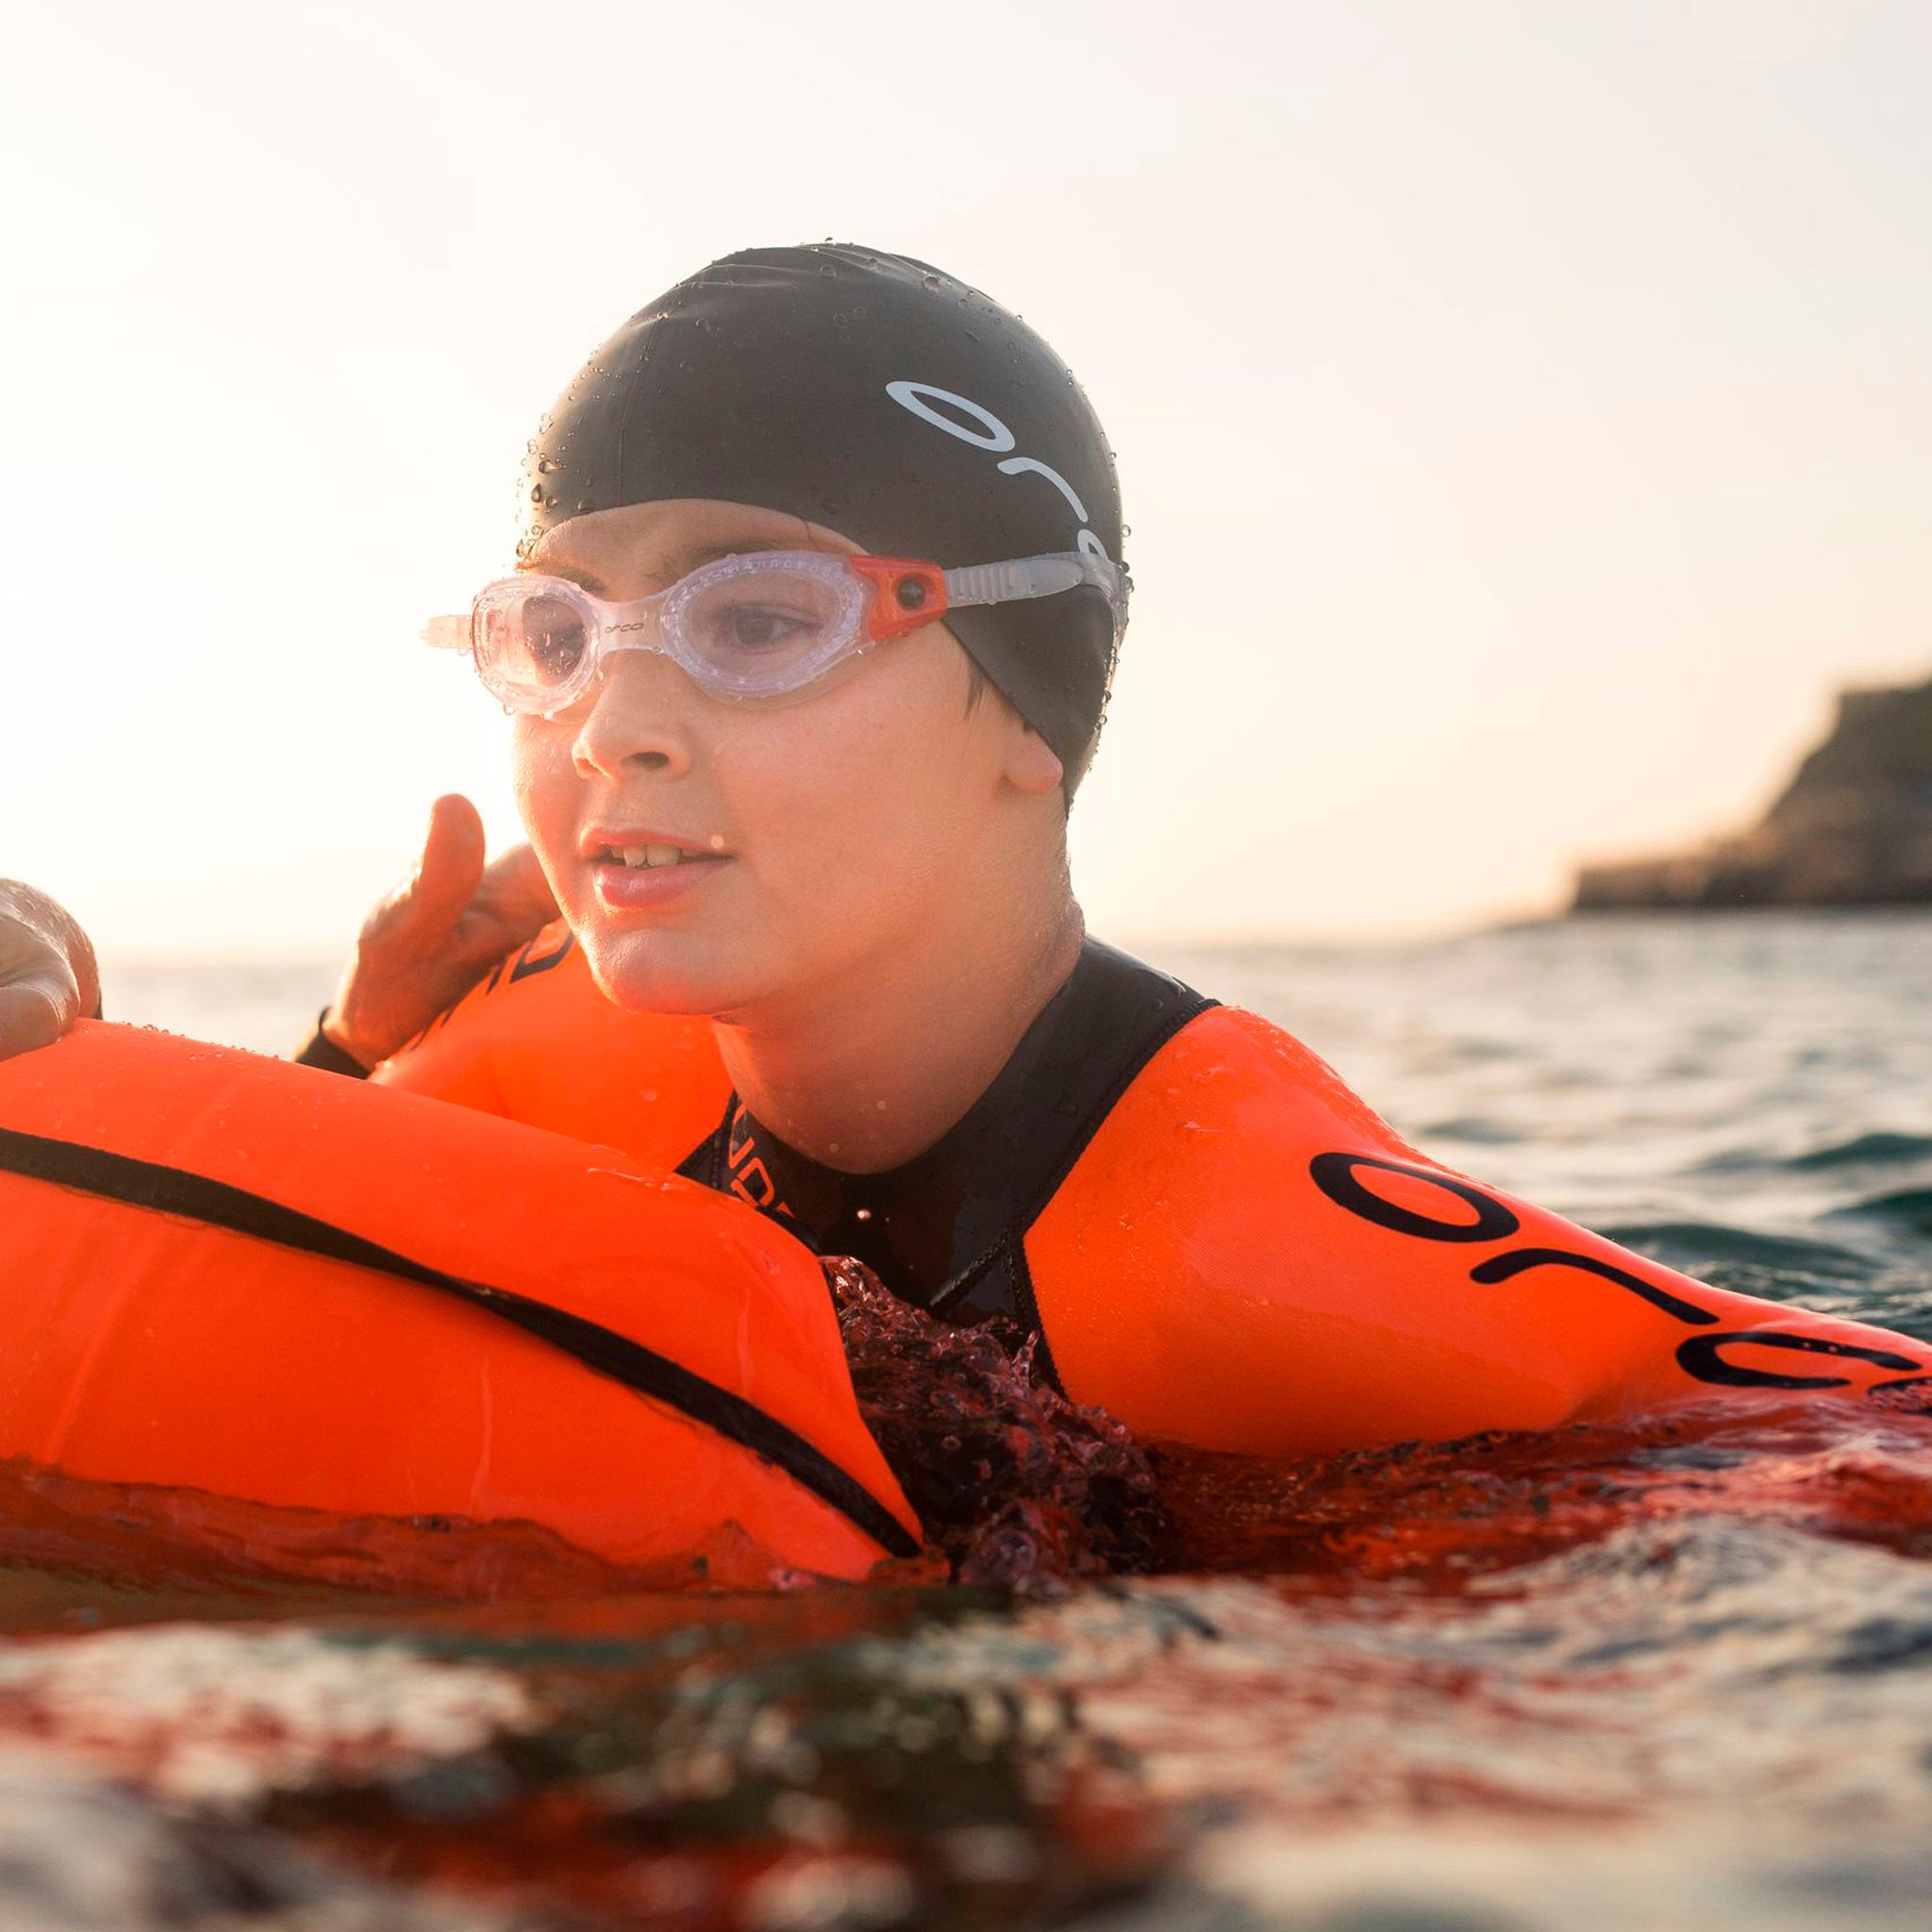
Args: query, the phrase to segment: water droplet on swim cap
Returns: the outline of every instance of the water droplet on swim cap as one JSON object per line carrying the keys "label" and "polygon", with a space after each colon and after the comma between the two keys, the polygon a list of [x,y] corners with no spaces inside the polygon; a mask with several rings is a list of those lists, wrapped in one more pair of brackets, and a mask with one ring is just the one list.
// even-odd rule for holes
{"label": "water droplet on swim cap", "polygon": [[[555,491],[537,488],[524,508],[521,556],[568,515],[674,498],[712,498],[760,506],[828,525],[878,555],[925,558],[947,567],[1085,549],[1119,558],[1122,522],[1111,450],[1079,385],[1045,341],[990,299],[923,262],[843,244],[744,251],[709,265],[633,316],[585,365],[540,434],[525,481],[556,475]],[[1086,768],[1101,719],[1116,645],[1114,615],[1099,589],[1084,587],[1034,602],[952,609],[944,621],[990,678],[1058,754],[1073,786]]]}

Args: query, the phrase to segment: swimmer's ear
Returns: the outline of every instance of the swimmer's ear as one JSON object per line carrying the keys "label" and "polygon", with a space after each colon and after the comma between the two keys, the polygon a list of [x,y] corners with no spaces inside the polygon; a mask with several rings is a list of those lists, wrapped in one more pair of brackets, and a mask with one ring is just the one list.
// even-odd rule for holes
{"label": "swimmer's ear", "polygon": [[1013,714],[1009,722],[1005,751],[1003,775],[1018,790],[1032,796],[1056,791],[1063,785],[1064,772],[1062,761],[1034,728]]}

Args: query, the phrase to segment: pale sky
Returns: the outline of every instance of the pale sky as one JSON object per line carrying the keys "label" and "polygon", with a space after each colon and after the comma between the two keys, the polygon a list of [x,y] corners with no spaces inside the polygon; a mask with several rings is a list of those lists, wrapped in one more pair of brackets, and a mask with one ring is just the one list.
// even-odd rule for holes
{"label": "pale sky", "polygon": [[10,7],[1,81],[0,508],[15,622],[0,695],[0,871],[47,887],[120,955],[333,952],[408,861],[435,792],[467,790],[510,841],[504,722],[460,662],[416,645],[417,628],[508,565],[520,452],[546,406],[608,331],[671,282],[730,249],[836,236],[934,259],[1026,316],[1081,375],[1120,455],[1138,595],[1108,731],[1074,816],[1075,874],[1094,929],[1123,940],[1422,932],[1557,905],[1575,858],[1672,845],[1750,819],[1824,724],[1835,687],[1932,670],[1932,0],[1274,0],[1266,5],[978,0],[960,6],[354,0]]}

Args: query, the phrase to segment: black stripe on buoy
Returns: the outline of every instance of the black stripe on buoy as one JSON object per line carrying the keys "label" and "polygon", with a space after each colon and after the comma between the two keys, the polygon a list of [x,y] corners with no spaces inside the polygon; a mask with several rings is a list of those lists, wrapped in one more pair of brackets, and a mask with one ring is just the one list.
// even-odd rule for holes
{"label": "black stripe on buoy", "polygon": [[829,1505],[895,1557],[916,1556],[921,1544],[870,1491],[803,1437],[741,1397],[617,1331],[519,1293],[462,1279],[263,1196],[201,1174],[80,1144],[0,1127],[0,1170],[244,1234],[280,1246],[355,1265],[439,1291],[506,1321],[629,1390],[663,1404],[764,1458]]}

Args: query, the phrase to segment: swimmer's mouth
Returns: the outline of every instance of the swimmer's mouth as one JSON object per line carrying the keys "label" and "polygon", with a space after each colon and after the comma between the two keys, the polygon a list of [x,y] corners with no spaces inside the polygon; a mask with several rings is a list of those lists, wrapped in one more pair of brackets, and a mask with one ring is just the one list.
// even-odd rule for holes
{"label": "swimmer's mouth", "polygon": [[642,841],[634,843],[599,842],[587,847],[587,855],[593,863],[613,865],[632,870],[658,869],[721,859],[727,856],[721,850],[702,850],[664,841]]}

